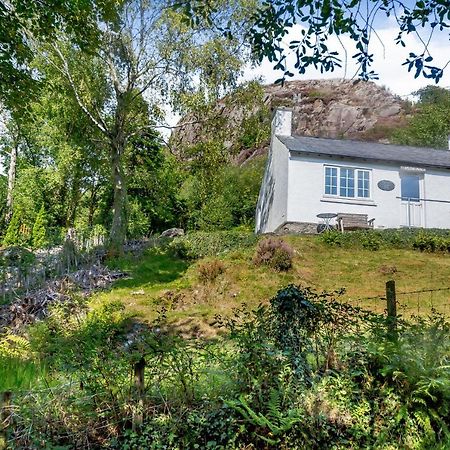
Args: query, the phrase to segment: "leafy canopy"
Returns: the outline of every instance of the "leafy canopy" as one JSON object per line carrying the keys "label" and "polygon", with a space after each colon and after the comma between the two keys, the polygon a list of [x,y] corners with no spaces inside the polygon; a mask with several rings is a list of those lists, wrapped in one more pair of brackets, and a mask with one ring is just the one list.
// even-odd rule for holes
{"label": "leafy canopy", "polygon": [[[355,52],[352,56],[358,64],[358,76],[363,80],[378,79],[377,75],[371,68],[375,58],[370,49],[370,40],[379,39],[375,26],[384,19],[394,20],[398,28],[395,44],[406,47],[405,39],[406,35],[416,35],[423,44],[420,52],[411,51],[404,64],[409,72],[413,72],[416,78],[420,76],[439,82],[449,61],[444,67],[437,67],[429,50],[430,39],[438,32],[448,32],[450,21],[450,9],[448,0],[417,0],[413,2],[403,2],[395,0],[321,0],[265,0],[260,2],[252,17],[252,27],[248,35],[255,57],[261,62],[265,57],[275,64],[274,68],[283,71],[283,76],[278,83],[294,75],[287,62],[288,54],[293,54],[295,58],[294,66],[298,73],[304,74],[311,66],[323,72],[333,72],[336,67],[341,67],[343,62],[340,52],[343,48],[340,38],[345,34],[354,42]],[[175,4],[194,22],[201,16],[206,16],[213,23],[215,11],[208,0],[184,0]],[[295,25],[300,25],[297,36],[286,45],[283,41]],[[330,40],[332,36],[337,36],[338,48],[331,47]],[[232,31],[228,28],[222,28],[225,35],[231,35]]]}
{"label": "leafy canopy", "polygon": [[53,41],[58,31],[64,31],[71,35],[76,45],[85,48],[93,47],[98,41],[100,34],[98,25],[99,21],[116,20],[116,10],[119,0],[42,0],[38,1],[20,0],[0,0],[0,99],[9,106],[16,106],[23,103],[23,92],[29,92],[34,88],[35,82],[33,73],[29,65],[35,54],[35,43]]}
{"label": "leafy canopy", "polygon": [[394,134],[394,138],[397,143],[408,145],[441,148],[447,148],[448,144],[448,138],[450,131],[450,90],[430,85],[414,93],[419,97],[415,113],[409,121],[406,127],[400,129]]}

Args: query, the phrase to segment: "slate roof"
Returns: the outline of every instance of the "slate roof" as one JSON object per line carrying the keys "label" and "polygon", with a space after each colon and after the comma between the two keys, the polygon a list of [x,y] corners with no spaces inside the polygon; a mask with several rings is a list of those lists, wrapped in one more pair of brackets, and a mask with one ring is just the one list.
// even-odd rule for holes
{"label": "slate roof", "polygon": [[276,136],[291,152],[351,158],[409,165],[434,167],[450,169],[450,151],[427,148],[384,144],[351,140],[320,138],[296,136]]}

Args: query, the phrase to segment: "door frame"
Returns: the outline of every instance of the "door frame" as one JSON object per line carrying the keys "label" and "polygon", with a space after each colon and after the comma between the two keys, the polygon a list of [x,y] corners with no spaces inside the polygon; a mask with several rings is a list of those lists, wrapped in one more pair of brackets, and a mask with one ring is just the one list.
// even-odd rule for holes
{"label": "door frame", "polygon": [[[401,211],[401,215],[403,216],[403,206],[406,206],[407,210],[405,223],[402,227],[415,228],[425,228],[426,224],[425,205],[426,204],[425,197],[425,170],[416,171],[410,170],[401,170],[399,174],[400,176],[400,191]],[[409,198],[406,200],[403,198],[401,190],[401,180],[404,175],[409,176],[417,176],[419,183],[419,202],[412,202]],[[411,217],[411,207],[415,206],[420,207],[420,211],[419,216],[420,224],[416,225],[412,224]],[[402,223],[404,218],[402,216],[401,218]]]}

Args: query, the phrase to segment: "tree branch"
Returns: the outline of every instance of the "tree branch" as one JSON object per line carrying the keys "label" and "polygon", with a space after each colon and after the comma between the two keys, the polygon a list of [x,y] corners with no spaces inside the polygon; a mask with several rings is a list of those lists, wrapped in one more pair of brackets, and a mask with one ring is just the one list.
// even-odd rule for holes
{"label": "tree branch", "polygon": [[71,74],[67,61],[57,45],[53,44],[52,43],[52,47],[58,56],[61,62],[63,67],[62,69],[58,68],[61,72],[66,77],[73,92],[76,101],[79,106],[91,122],[105,135],[109,136],[109,132],[102,119],[101,118],[97,119],[89,110],[85,104],[82,100],[80,96],[77,88]]}

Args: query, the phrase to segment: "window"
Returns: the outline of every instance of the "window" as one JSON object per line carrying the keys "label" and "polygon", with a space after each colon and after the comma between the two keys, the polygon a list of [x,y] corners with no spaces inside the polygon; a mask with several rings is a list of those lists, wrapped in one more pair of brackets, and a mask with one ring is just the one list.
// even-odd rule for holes
{"label": "window", "polygon": [[402,200],[416,201],[417,203],[420,199],[420,177],[417,175],[403,175],[401,178],[401,194]]}
{"label": "window", "polygon": [[369,198],[369,171],[363,170],[358,170],[358,197]]}
{"label": "window", "polygon": [[337,195],[337,168],[333,167],[325,167],[325,194],[333,195]]}
{"label": "window", "polygon": [[354,186],[354,169],[340,168],[340,196],[345,197],[355,197]]}
{"label": "window", "polygon": [[370,198],[370,170],[341,167],[325,166],[325,194],[349,198]]}

